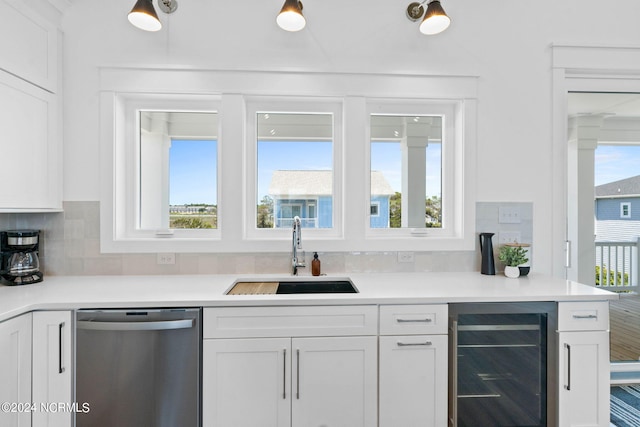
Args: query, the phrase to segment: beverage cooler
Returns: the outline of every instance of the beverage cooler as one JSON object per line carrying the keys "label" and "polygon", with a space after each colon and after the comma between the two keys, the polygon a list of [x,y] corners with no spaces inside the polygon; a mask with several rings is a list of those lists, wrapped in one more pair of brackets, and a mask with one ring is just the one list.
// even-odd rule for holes
{"label": "beverage cooler", "polygon": [[449,379],[449,427],[544,427],[556,425],[556,349],[557,307],[555,303],[494,303],[450,304],[449,319],[450,374]]}

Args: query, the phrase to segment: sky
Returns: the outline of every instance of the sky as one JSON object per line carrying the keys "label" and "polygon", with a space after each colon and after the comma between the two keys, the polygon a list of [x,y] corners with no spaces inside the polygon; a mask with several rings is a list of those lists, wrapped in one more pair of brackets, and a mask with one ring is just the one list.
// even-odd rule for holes
{"label": "sky", "polygon": [[595,186],[635,176],[640,175],[640,146],[628,146],[600,145],[595,151]]}
{"label": "sky", "polygon": [[217,204],[217,140],[172,140],[169,165],[170,184],[169,205],[177,205],[196,203]]}

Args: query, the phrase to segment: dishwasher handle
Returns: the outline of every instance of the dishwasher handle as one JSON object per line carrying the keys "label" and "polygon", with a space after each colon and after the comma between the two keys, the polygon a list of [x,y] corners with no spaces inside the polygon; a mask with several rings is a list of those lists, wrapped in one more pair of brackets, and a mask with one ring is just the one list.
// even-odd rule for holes
{"label": "dishwasher handle", "polygon": [[180,320],[152,321],[148,322],[123,322],[119,321],[113,322],[91,321],[77,321],[76,324],[78,329],[90,330],[113,331],[150,331],[165,330],[188,329],[193,327],[195,319],[182,319]]}

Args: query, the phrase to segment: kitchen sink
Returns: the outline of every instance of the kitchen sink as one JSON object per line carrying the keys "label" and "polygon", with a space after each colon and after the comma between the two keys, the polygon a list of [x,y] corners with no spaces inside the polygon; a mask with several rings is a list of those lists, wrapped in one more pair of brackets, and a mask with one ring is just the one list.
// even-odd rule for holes
{"label": "kitchen sink", "polygon": [[337,293],[357,293],[359,292],[350,280],[346,279],[323,279],[319,280],[307,279],[289,279],[280,281],[239,281],[225,294],[230,295],[248,295],[271,294],[314,294]]}
{"label": "kitchen sink", "polygon": [[320,281],[285,281],[279,282],[277,289],[276,294],[288,294],[311,293],[358,293],[358,291],[349,280],[324,280]]}

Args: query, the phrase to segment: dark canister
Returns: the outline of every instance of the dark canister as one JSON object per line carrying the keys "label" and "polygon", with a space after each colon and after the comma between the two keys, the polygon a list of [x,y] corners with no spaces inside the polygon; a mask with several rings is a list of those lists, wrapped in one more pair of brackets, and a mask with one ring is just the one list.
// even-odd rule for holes
{"label": "dark canister", "polygon": [[492,243],[492,237],[495,233],[484,232],[479,234],[479,239],[481,254],[481,274],[490,275],[496,275],[495,266]]}

